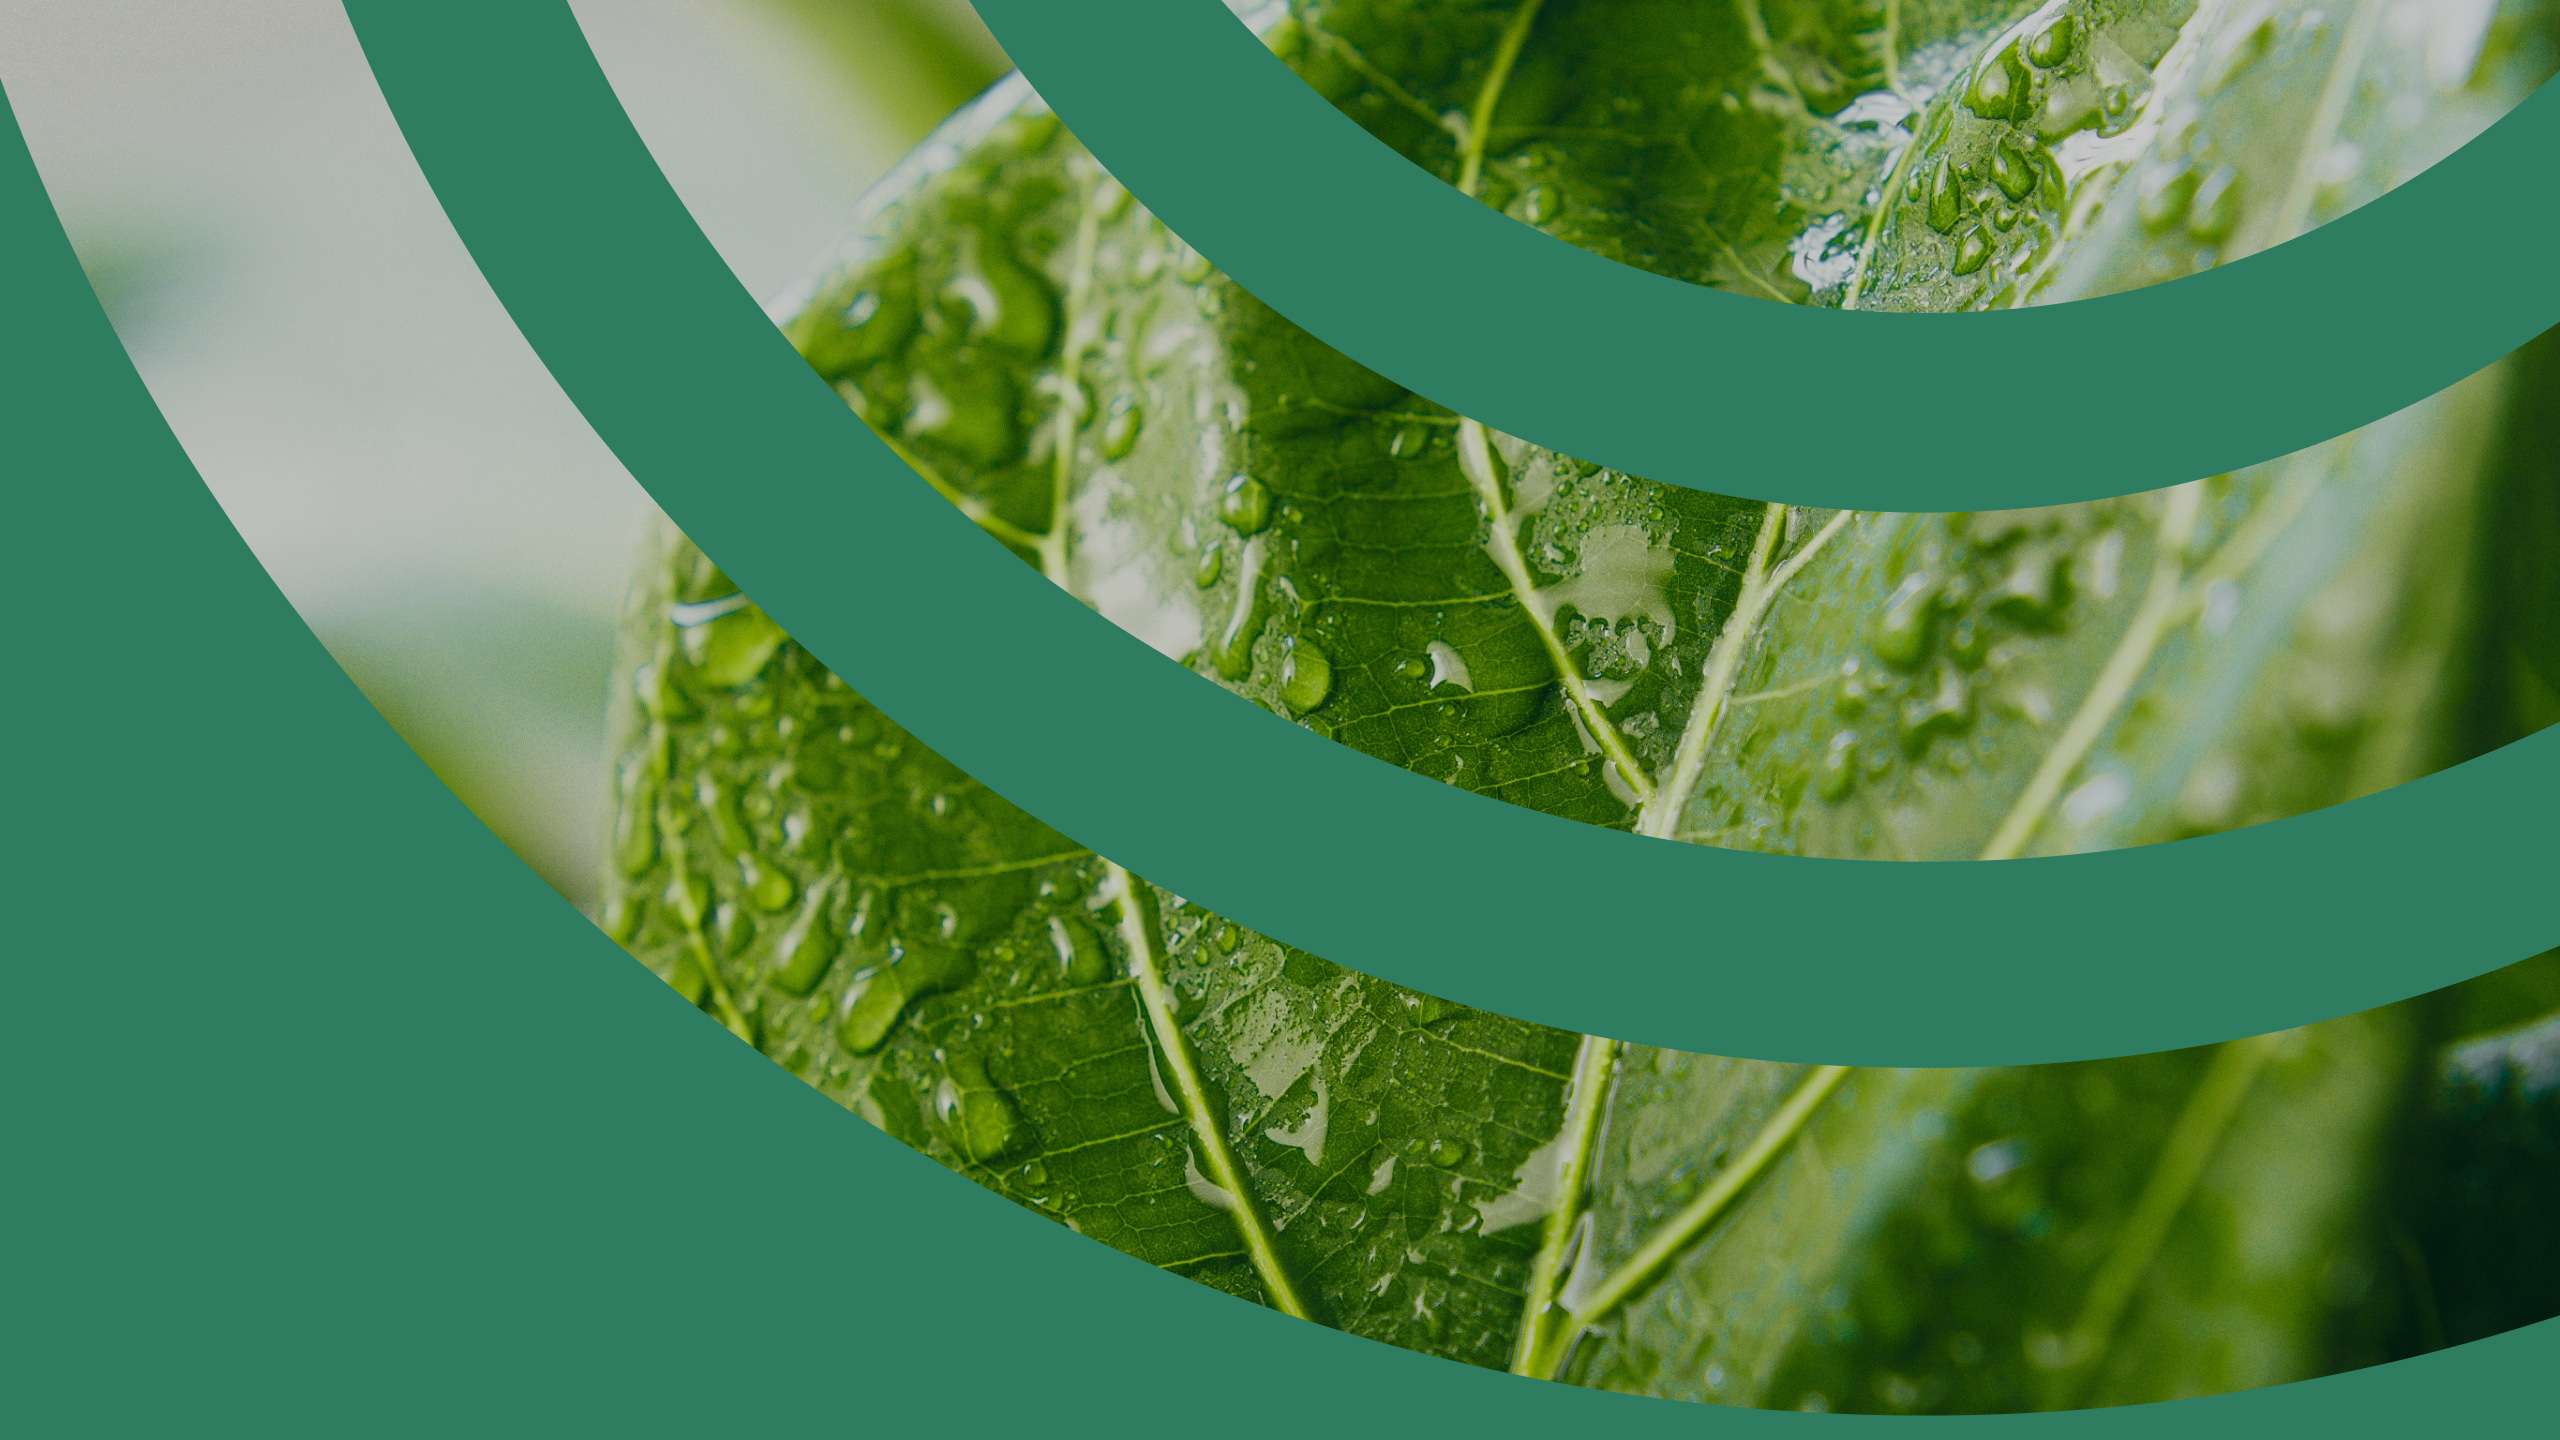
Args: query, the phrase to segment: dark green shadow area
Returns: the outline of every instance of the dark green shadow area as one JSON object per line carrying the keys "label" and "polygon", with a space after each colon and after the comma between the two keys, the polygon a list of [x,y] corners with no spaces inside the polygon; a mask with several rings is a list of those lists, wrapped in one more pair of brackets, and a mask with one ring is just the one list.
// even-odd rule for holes
{"label": "dark green shadow area", "polygon": [[[15,991],[0,1017],[13,1087],[10,1413],[24,1434],[192,1433],[229,1419],[267,1435],[516,1433],[797,1434],[890,1427],[1031,1432],[1166,1413],[1244,1440],[1415,1413],[1483,1434],[1828,1435],[1917,1428],[1903,1421],[1703,1409],[1531,1383],[1424,1359],[1251,1307],[1058,1230],[857,1122],[718,1029],[609,944],[501,847],[394,737],[272,587],[188,466],[83,283],[12,126],[0,111],[0,361],[23,592],[52,606],[20,633],[16,673],[47,699],[7,710],[22,828],[41,839],[16,869]],[[2403,1436],[2458,1412],[2509,1429],[2545,1407],[2558,1321],[2420,1359],[2291,1387],[2155,1408],[1932,1424],[1932,1434],[2256,1436],[2315,1426],[2336,1437]]]}
{"label": "dark green shadow area", "polygon": [[[2112,297],[1980,314],[1880,314],[1784,305],[1664,278],[1598,257],[1503,217],[1406,161],[1330,107],[1215,0],[1060,5],[1054,0],[972,0],[981,16],[1044,99],[1115,176],[1189,244],[1299,327],[1408,390],[1539,445],[1668,483],[1812,506],[1909,511],[2041,506],[2153,489],[2287,455],[2398,411],[2482,369],[2560,321],[2560,267],[2537,266],[2449,292],[2407,257],[2452,253],[2461,235],[2550,233],[2560,227],[2560,186],[2530,182],[2560,145],[2560,90],[2548,84],[2487,133],[2398,190],[2293,242],[2196,276]],[[2002,374],[2003,432],[2014,453],[2069,457],[2068,464],[1984,467],[1960,447],[1915,450],[1908,441],[1976,402],[1983,373]],[[1856,425],[1842,425],[1836,390],[1815,380],[1853,353],[1862,372],[1896,377],[1859,394]],[[2083,364],[2018,365],[2020,356],[2106,357],[2107,383],[2090,385]],[[2179,416],[2176,424],[2122,427],[2124,414]],[[1807,465],[1807,434],[1822,435],[1820,466]]]}
{"label": "dark green shadow area", "polygon": [[[1427,1360],[1255,1309],[1062,1232],[938,1167],[822,1100],[687,1007],[541,886],[391,735],[259,571],[161,424],[73,264],[13,132],[0,139],[10,459],[31,482],[9,491],[31,593],[77,604],[78,622],[31,627],[18,654],[59,703],[9,710],[24,816],[45,839],[22,867],[7,1048],[14,1083],[11,1413],[29,1434],[135,1434],[238,1416],[264,1434],[815,1433],[874,1426],[1050,1429],[1149,1408],[1243,1437],[1303,1435],[1310,1376],[1339,1415],[1427,1414],[1483,1433],[1838,1434],[1897,1422],[1700,1409],[1534,1384]],[[2560,1355],[2560,1324],[2546,1324],[2430,1357],[2305,1385],[2179,1405],[2019,1420],[1936,1421],[1933,1433],[2255,1436],[2290,1423],[2345,1437],[2408,1434],[2452,1406],[2494,1423],[2531,1414]]]}
{"label": "dark green shadow area", "polygon": [[[2549,887],[2548,799],[2560,790],[2560,733],[2544,733],[2416,783],[2334,809],[2227,835],[2090,856],[1979,864],[1817,860],[1662,843],[1557,819],[1456,790],[1350,751],[1250,706],[1143,647],[1008,555],[919,481],[801,361],[721,264],[630,128],[564,4],[471,0],[431,7],[347,0],[377,77],[448,214],[525,335],[597,430],[668,512],[801,642],[906,730],[1060,832],[1250,928],[1409,988],[1562,1028],[1715,1054],[1862,1064],[1995,1064],[2110,1056],[2223,1040],[2368,1008],[2467,978],[2547,947],[2560,931],[2560,898]],[[1195,821],[1205,775],[1234,822],[1204,844]],[[2469,917],[2459,942],[2447,943],[2445,915]]]}

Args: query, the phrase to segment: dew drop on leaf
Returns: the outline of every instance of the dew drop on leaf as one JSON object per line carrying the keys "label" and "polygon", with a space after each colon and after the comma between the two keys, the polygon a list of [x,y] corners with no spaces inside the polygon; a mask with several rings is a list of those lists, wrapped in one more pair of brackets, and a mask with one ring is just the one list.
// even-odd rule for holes
{"label": "dew drop on leaf", "polygon": [[1952,269],[1958,276],[1969,275],[1982,269],[1991,257],[1992,244],[1987,234],[1978,226],[1965,232],[1960,238]]}
{"label": "dew drop on leaf", "polygon": [[2066,14],[2057,17],[2029,41],[2026,50],[2027,58],[2037,66],[2048,69],[2059,65],[2070,56],[2075,30],[2075,23],[2072,17]]}
{"label": "dew drop on leaf", "polygon": [[1444,641],[1434,640],[1428,645],[1429,675],[1427,688],[1435,692],[1445,685],[1453,686],[1462,691],[1473,691],[1473,679],[1467,661],[1459,651]]}
{"label": "dew drop on leaf", "polygon": [[722,608],[724,602],[674,607],[685,656],[695,676],[705,683],[723,689],[738,688],[757,678],[787,638],[784,631],[759,608],[734,596],[740,603]]}
{"label": "dew drop on leaf", "polygon": [[933,1095],[936,1115],[964,1156],[981,1163],[1000,1160],[1017,1149],[1026,1136],[1018,1105],[990,1077],[982,1059],[964,1052],[944,1056],[944,1074]]}
{"label": "dew drop on leaf", "polygon": [[867,1054],[880,1048],[913,1001],[950,988],[966,979],[973,968],[963,952],[940,946],[893,946],[888,961],[857,980],[847,992],[838,1025],[838,1039],[854,1054]]}
{"label": "dew drop on leaf", "polygon": [[643,908],[638,899],[625,892],[613,895],[606,901],[599,919],[600,926],[616,943],[628,945],[638,930]]}
{"label": "dew drop on leaf", "polygon": [[2205,177],[2196,187],[2185,216],[2187,235],[2201,243],[2217,243],[2227,238],[2235,229],[2241,210],[2241,183],[2237,170],[2223,165]]}
{"label": "dew drop on leaf", "polygon": [[1220,518],[1240,535],[1251,536],[1265,528],[1269,521],[1271,506],[1270,492],[1262,482],[1248,475],[1237,475],[1230,480],[1220,500]]}
{"label": "dew drop on leaf", "polygon": [[1906,577],[1891,593],[1871,628],[1870,643],[1877,657],[1896,670],[1915,669],[1931,650],[1936,612],[1937,582],[1933,574],[1922,570]]}
{"label": "dew drop on leaf", "polygon": [[811,993],[837,955],[838,935],[825,921],[830,895],[824,886],[813,888],[796,918],[777,940],[773,959],[772,984],[788,996],[804,997]]}
{"label": "dew drop on leaf", "polygon": [[2004,144],[1995,149],[1992,168],[1992,180],[2011,201],[2023,200],[2036,189],[2040,176],[2036,163],[2015,146]]}
{"label": "dew drop on leaf", "polygon": [[1108,972],[1108,959],[1093,926],[1079,915],[1052,916],[1049,922],[1052,943],[1064,978],[1070,985],[1087,986],[1099,983]]}
{"label": "dew drop on leaf", "polygon": [[655,861],[658,854],[655,785],[642,781],[626,780],[623,803],[615,818],[613,853],[615,866],[625,877],[636,878],[644,874]]}
{"label": "dew drop on leaf", "polygon": [[1333,669],[1329,658],[1322,649],[1302,637],[1291,644],[1283,660],[1281,675],[1281,699],[1293,714],[1304,715],[1321,707],[1332,693]]}
{"label": "dew drop on leaf", "polygon": [[1122,397],[1112,404],[1105,419],[1102,437],[1102,452],[1108,460],[1117,461],[1127,458],[1135,448],[1143,426],[1143,412],[1133,398]]}
{"label": "dew drop on leaf", "polygon": [[2014,46],[2000,52],[1981,67],[1965,95],[1965,106],[1982,119],[2006,121],[2021,117],[2029,92],[2029,81]]}
{"label": "dew drop on leaf", "polygon": [[1817,795],[1826,802],[1836,803],[1845,798],[1854,787],[1856,776],[1856,755],[1859,736],[1855,731],[1843,730],[1835,733],[1825,750],[1817,777]]}
{"label": "dew drop on leaf", "polygon": [[1963,216],[1963,179],[1950,162],[1942,161],[1931,172],[1926,188],[1927,220],[1931,227],[1942,234],[1951,233]]}
{"label": "dew drop on leaf", "polygon": [[757,908],[769,913],[779,912],[789,907],[797,892],[797,887],[789,874],[759,857],[750,855],[742,858],[742,867],[751,877],[747,895]]}
{"label": "dew drop on leaf", "polygon": [[1212,657],[1219,675],[1230,680],[1241,680],[1252,672],[1252,651],[1265,623],[1266,609],[1260,581],[1264,547],[1258,539],[1244,546],[1232,607]]}
{"label": "dew drop on leaf", "polygon": [[2122,133],[2130,127],[2137,113],[2136,96],[2130,86],[2113,84],[2101,92],[2099,104],[2100,134],[2111,137]]}

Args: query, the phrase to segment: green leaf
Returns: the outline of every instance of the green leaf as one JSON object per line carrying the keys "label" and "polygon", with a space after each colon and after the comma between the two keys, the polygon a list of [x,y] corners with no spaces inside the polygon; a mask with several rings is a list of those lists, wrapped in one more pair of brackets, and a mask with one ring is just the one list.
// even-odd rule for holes
{"label": "green leaf", "polygon": [[[2229,1048],[2055,1069],[1852,1072],[1715,1059],[1582,1039],[1400,991],[1240,930],[1081,852],[920,748],[761,619],[700,556],[676,543],[635,609],[619,881],[607,928],[788,1068],[942,1162],[1093,1237],[1237,1293],[1431,1353],[1666,1394],[1863,1408],[2019,1406],[2212,1389],[2317,1371],[2336,1258],[2364,1222],[2364,1190],[2409,1052],[2412,1017],[2392,1011]],[[2233,1246],[2246,1246],[2251,1286],[2229,1273]]]}
{"label": "green leaf", "polygon": [[[825,1092],[951,1167],[1101,1241],[1248,1298],[1436,1355],[1664,1396],[1867,1410],[2015,1409],[2164,1397],[2298,1378],[2346,1361],[2348,1320],[2389,1302],[2378,1197],[2440,1012],[2418,1004],[2207,1051],[2016,1071],[1850,1071],[1689,1056],[1561,1033],[1402,991],[1240,929],[1073,846],[922,748],[816,663],[692,547],[670,535],[642,573],[627,629],[610,930],[711,1013]],[[1291,327],[1183,248],[1014,85],[959,118],[883,191],[854,253],[787,322],[804,354],[953,503],[1104,616],[1249,701],[1421,773],[1565,817],[1721,844],[1819,854],[1970,857],[2134,843],[2290,813],[2398,781],[2512,732],[2526,708],[2484,699],[2506,502],[2490,452],[2510,381],[2495,374],[2362,433],[2260,470],[2094,507],[1959,517],[1804,513],[1661,486],[1518,443],[1404,393]],[[1790,301],[1945,308],[2090,294],[2210,265],[2378,193],[2483,125],[2548,67],[2538,6],[2461,7],[2404,36],[2417,7],[2380,0],[2309,14],[2252,3],[1496,3],[1306,0],[1266,32],[1308,79],[1391,145],[1524,220],[1631,263]],[[1987,464],[2069,464],[2000,447],[2001,377],[1983,376],[1980,406],[1911,444],[1969,446]],[[1240,824],[1205,773],[1196,816],[1204,844]],[[1869,376],[1847,355],[1829,376],[1849,425]]]}

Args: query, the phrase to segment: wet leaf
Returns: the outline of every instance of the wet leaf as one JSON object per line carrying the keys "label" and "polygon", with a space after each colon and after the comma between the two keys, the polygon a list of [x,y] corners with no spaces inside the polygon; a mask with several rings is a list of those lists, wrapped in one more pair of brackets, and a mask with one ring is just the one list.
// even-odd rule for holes
{"label": "wet leaf", "polygon": [[[1430,1353],[1629,1390],[1743,1404],[1873,1410],[2019,1409],[2154,1398],[2290,1379],[2367,1356],[2342,1339],[2395,1299],[2381,1195],[2446,1007],[2418,1004],[2210,1050],[2035,1070],[1854,1072],[1683,1055],[1560,1033],[1398,990],[1238,928],[1075,848],[918,745],[813,661],[692,547],[670,535],[642,573],[626,643],[615,873],[604,923],[692,999],[814,1085],[944,1163],[1095,1238],[1245,1297]],[[1106,617],[1248,701],[1419,772],[1553,814],[1689,840],[1802,853],[1950,857],[2113,846],[2253,822],[2392,784],[2513,733],[2528,707],[2485,699],[2496,597],[2540,572],[2505,564],[2516,484],[2490,457],[2517,378],[2495,373],[2364,432],[2260,470],[2092,507],[1955,517],[1807,513],[1664,487],[1527,446],[1419,401],[1303,335],[1217,274],[1121,192],[1019,86],[957,119],[878,199],[857,249],[788,322],[809,360],[955,504]],[[2539,6],[2289,5],[2118,0],[2050,4],[1311,0],[1265,21],[1275,47],[1380,138],[1516,217],[1631,263],[1784,301],[1945,309],[2061,298],[2168,278],[2279,239],[2393,185],[2489,121],[2549,67]],[[2069,465],[2002,447],[1997,375],[1914,449],[1960,446],[1987,465]],[[1846,354],[1823,384],[1852,425],[1868,375]],[[1198,829],[1248,825],[1199,775]],[[2021,365],[2077,364],[2104,385],[2106,356],[2018,357]]]}

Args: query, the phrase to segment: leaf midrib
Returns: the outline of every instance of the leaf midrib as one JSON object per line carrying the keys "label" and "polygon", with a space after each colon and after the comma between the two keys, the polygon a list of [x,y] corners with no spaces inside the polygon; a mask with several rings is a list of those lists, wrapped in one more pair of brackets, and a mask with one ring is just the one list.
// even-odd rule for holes
{"label": "leaf midrib", "polygon": [[[1653,780],[1591,688],[1555,628],[1552,609],[1529,572],[1518,542],[1517,518],[1507,504],[1502,472],[1487,428],[1472,418],[1460,418],[1458,448],[1461,468],[1485,510],[1492,559],[1546,651],[1580,725],[1639,805],[1649,803],[1656,792]],[[1505,26],[1490,67],[1472,106],[1461,138],[1459,171],[1454,184],[1462,194],[1479,199],[1494,114],[1545,1],[1523,0]]]}
{"label": "leaf midrib", "polygon": [[1179,1023],[1175,998],[1165,976],[1163,937],[1141,881],[1115,863],[1104,861],[1144,1020],[1163,1062],[1167,1084],[1189,1128],[1209,1180],[1228,1196],[1227,1212],[1273,1307],[1300,1320],[1313,1315],[1280,1255],[1276,1237],[1220,1124],[1191,1046]]}

